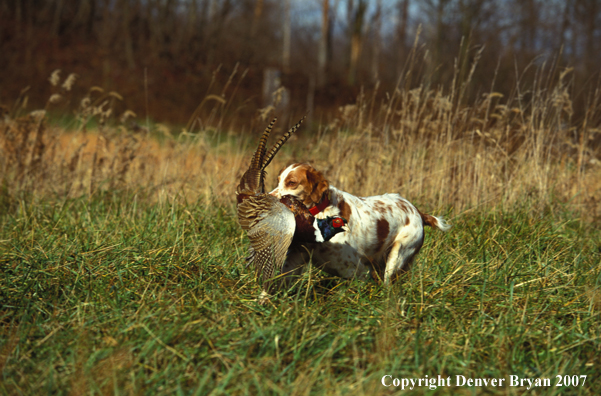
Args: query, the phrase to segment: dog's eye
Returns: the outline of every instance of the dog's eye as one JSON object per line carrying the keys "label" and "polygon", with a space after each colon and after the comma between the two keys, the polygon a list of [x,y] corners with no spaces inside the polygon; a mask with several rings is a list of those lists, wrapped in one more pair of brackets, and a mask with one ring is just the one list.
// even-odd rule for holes
{"label": "dog's eye", "polygon": [[295,181],[288,181],[286,184],[287,187],[295,187],[297,184],[297,182]]}

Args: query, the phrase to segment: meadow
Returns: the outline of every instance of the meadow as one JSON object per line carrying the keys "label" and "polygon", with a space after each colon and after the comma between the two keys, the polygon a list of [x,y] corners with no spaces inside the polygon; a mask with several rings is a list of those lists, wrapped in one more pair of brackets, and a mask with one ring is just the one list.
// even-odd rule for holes
{"label": "meadow", "polygon": [[[601,167],[598,142],[601,93],[594,90],[584,117],[574,117],[568,71],[542,70],[525,97],[517,86],[515,96],[505,97],[492,90],[470,104],[462,98],[469,84],[459,82],[451,89],[405,88],[402,83],[385,95],[363,94],[327,119],[314,122],[289,141],[270,167],[267,186],[273,186],[278,169],[293,161],[308,161],[324,172],[333,184],[358,196],[397,191],[425,212],[445,216],[454,227],[447,233],[429,230],[417,263],[390,289],[376,283],[334,279],[311,267],[297,283],[262,307],[255,300],[261,289],[244,262],[248,241],[236,222],[234,190],[267,120],[265,111],[239,129],[228,121],[228,99],[206,98],[206,112],[198,111],[184,130],[149,122],[129,123],[113,110],[120,94],[95,87],[80,101],[75,118],[56,119],[58,98],[50,98],[46,110],[25,112],[25,98],[18,98],[0,122],[0,299],[0,388],[3,394],[329,394],[393,394],[402,390],[390,385],[397,378],[451,377],[451,387],[415,387],[410,394],[598,394],[601,386],[601,265]],[[504,379],[504,386],[456,386],[457,375],[470,379]],[[510,386],[511,377],[549,379],[551,387]]]}

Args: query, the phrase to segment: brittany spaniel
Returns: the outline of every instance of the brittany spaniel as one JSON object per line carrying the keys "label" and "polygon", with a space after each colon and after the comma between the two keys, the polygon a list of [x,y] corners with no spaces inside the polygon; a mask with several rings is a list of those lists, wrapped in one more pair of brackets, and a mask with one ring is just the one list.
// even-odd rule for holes
{"label": "brittany spaniel", "polygon": [[450,227],[442,218],[422,213],[413,205],[398,194],[389,194],[367,197],[358,197],[331,186],[322,173],[305,163],[297,163],[284,168],[278,176],[278,187],[269,193],[279,198],[285,195],[293,195],[303,202],[317,219],[329,216],[340,216],[348,220],[348,231],[338,234],[327,243],[302,245],[290,252],[281,273],[299,273],[303,265],[311,259],[314,264],[330,274],[345,278],[353,278],[368,279],[370,275],[377,280],[383,280],[386,285],[396,278],[402,269],[407,269],[421,249],[424,239],[424,226],[431,226],[446,232]]}

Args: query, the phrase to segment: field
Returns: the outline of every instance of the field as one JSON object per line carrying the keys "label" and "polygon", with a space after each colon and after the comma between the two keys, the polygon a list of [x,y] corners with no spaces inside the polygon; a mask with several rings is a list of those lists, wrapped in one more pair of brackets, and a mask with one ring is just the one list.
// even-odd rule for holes
{"label": "field", "polygon": [[[567,71],[532,88],[529,104],[491,92],[469,105],[462,100],[462,90],[399,89],[383,98],[361,96],[329,119],[311,124],[285,147],[269,169],[268,187],[273,186],[278,169],[291,161],[308,161],[324,171],[334,185],[359,196],[398,191],[425,212],[444,215],[454,227],[447,234],[430,230],[415,266],[390,289],[373,282],[332,279],[312,267],[295,286],[260,307],[255,300],[261,289],[244,261],[248,241],[236,221],[233,192],[266,121],[259,118],[249,121],[253,132],[206,127],[181,131],[151,123],[134,128],[119,124],[107,105],[117,94],[92,90],[74,120],[51,121],[50,112],[24,113],[17,104],[0,123],[0,298],[0,347],[1,391],[6,394],[392,394],[402,387],[384,387],[383,380],[451,377],[451,387],[415,387],[410,394],[522,394],[529,385],[510,386],[511,378],[549,379],[551,385],[531,388],[532,394],[598,394],[601,383],[601,231],[601,170],[598,145],[599,90],[592,97],[585,119],[573,120]],[[457,375],[470,379],[504,379],[504,386],[456,386]],[[225,118],[225,104],[218,101],[211,114]],[[570,386],[556,386],[559,375]]]}

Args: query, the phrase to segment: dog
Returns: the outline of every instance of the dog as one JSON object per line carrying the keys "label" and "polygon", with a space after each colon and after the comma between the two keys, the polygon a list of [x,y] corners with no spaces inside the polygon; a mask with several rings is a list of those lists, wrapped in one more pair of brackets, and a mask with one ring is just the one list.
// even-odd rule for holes
{"label": "dog", "polygon": [[323,174],[306,163],[296,163],[283,168],[278,175],[278,186],[269,193],[279,198],[286,195],[291,195],[301,200],[316,218],[324,218],[328,216],[340,216],[348,221],[348,231],[335,236],[328,242],[320,244],[309,244],[298,246],[288,254],[282,273],[298,274],[309,259],[317,266],[330,274],[344,278],[375,279],[387,285],[394,281],[403,270],[407,270],[421,249],[424,239],[424,226],[430,226],[446,232],[450,227],[442,218],[420,212],[415,206],[398,194],[389,194],[367,197],[358,197],[331,186]]}

